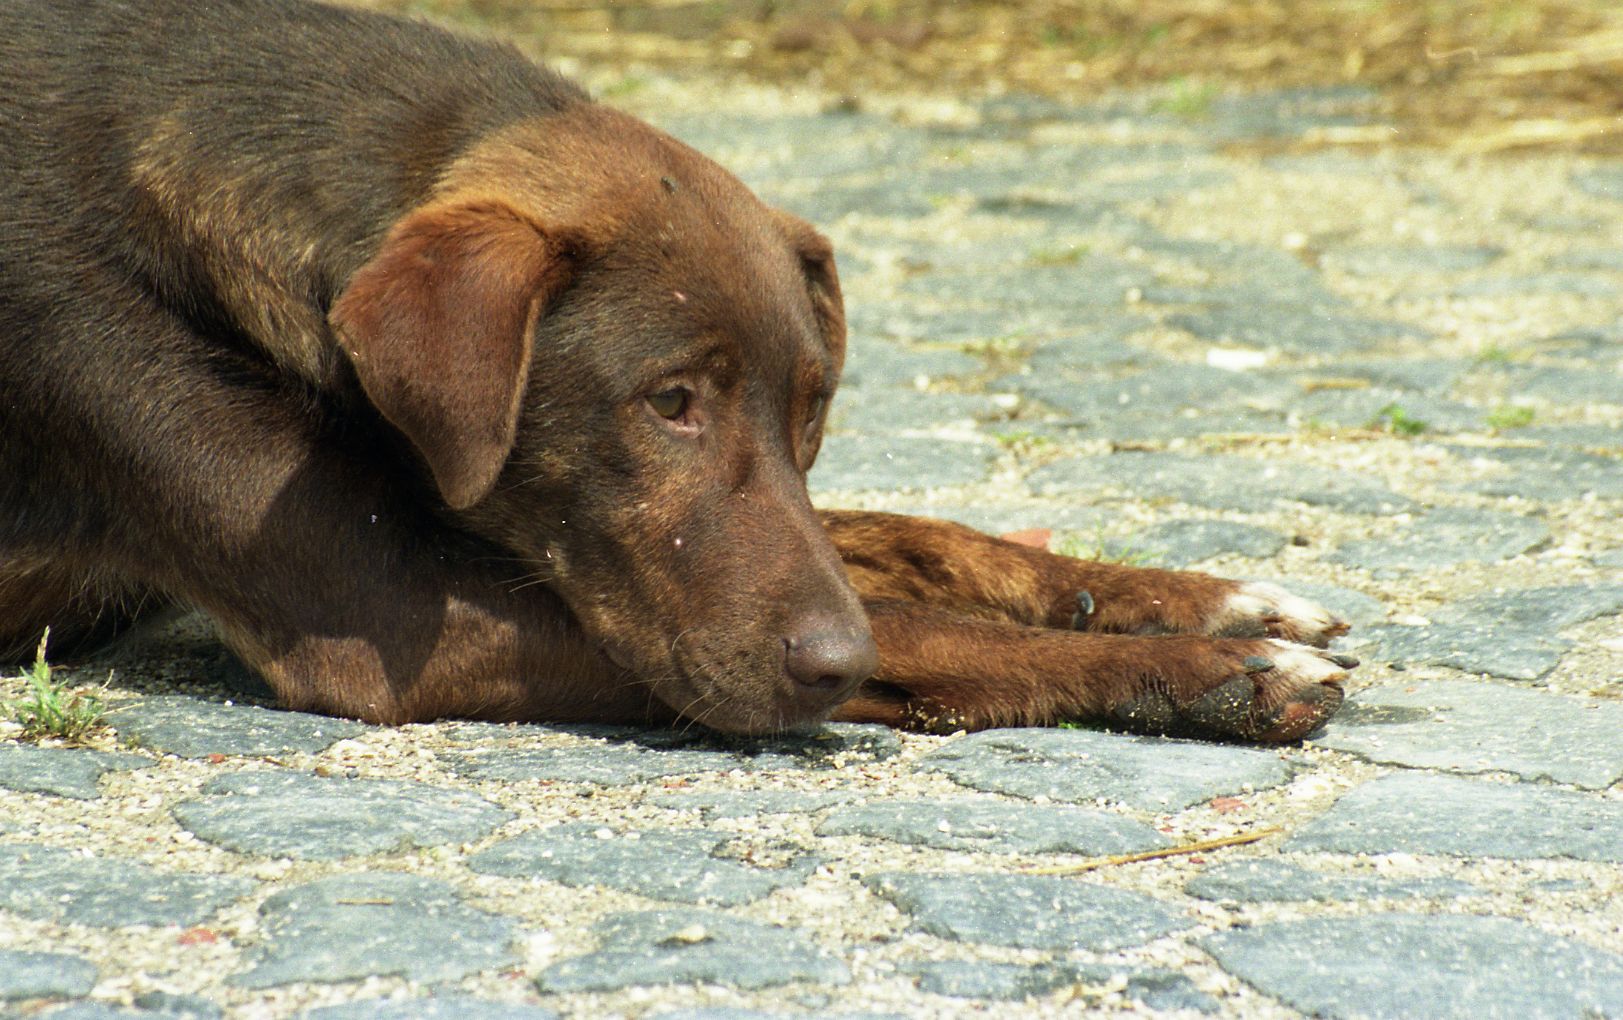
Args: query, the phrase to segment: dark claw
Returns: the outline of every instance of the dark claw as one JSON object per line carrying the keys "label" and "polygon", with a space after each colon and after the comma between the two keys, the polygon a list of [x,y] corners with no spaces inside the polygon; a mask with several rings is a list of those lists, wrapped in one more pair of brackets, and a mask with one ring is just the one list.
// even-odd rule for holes
{"label": "dark claw", "polygon": [[1071,625],[1073,630],[1080,630],[1084,628],[1088,618],[1095,612],[1095,602],[1089,591],[1081,590],[1076,595],[1077,609],[1072,618]]}
{"label": "dark claw", "polygon": [[1266,656],[1246,656],[1242,663],[1243,670],[1249,675],[1253,675],[1266,672],[1275,668],[1275,662]]}
{"label": "dark claw", "polygon": [[1328,657],[1333,663],[1345,669],[1350,669],[1360,665],[1360,660],[1356,657],[1351,655],[1339,654],[1330,654]]}

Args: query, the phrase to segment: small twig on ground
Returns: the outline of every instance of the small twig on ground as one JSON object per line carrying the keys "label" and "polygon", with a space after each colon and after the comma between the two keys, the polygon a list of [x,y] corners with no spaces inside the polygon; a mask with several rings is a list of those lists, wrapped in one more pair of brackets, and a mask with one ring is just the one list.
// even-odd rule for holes
{"label": "small twig on ground", "polygon": [[1073,875],[1107,867],[1184,855],[1252,843],[1282,832],[1281,827],[1268,827],[1236,835],[1194,842],[1160,849],[1100,858],[1078,864],[1028,869],[1024,869],[1021,873],[1036,875]]}

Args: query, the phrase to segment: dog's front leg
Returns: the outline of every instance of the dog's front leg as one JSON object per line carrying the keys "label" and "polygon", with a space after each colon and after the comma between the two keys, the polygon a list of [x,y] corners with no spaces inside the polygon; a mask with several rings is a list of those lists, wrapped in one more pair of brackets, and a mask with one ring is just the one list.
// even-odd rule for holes
{"label": "dog's front leg", "polygon": [[1264,741],[1288,741],[1304,737],[1335,711],[1343,699],[1340,683],[1352,660],[1313,648],[1270,639],[1218,638],[1196,635],[1155,636],[1107,635],[1028,626],[969,616],[915,602],[878,600],[866,602],[882,662],[879,671],[834,718],[938,731],[1009,726],[1051,725],[1068,720],[1099,720],[1142,732]]}
{"label": "dog's front leg", "polygon": [[853,584],[864,598],[913,600],[967,614],[1037,626],[1117,634],[1198,634],[1239,637],[1272,637],[1323,647],[1348,626],[1323,608],[1270,583],[1236,581],[1191,571],[1171,571],[1071,558],[1002,540],[954,523],[933,519],[872,512],[822,511],[822,519],[844,561]]}

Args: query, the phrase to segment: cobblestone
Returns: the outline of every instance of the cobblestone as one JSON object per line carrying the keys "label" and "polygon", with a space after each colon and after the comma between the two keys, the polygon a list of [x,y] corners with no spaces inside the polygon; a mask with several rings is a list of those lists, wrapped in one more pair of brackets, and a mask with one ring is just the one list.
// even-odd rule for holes
{"label": "cobblestone", "polygon": [[[472,1016],[527,1018],[993,1018],[1207,1014],[1230,1017],[1623,1017],[1623,403],[1623,166],[1553,152],[1470,159],[1418,149],[1279,151],[1314,127],[1376,124],[1374,96],[1342,87],[1214,98],[1206,116],[1175,117],[1144,93],[1094,100],[889,98],[853,113],[820,94],[653,79],[624,101],[733,167],[769,198],[814,217],[835,242],[851,319],[850,359],[812,486],[819,503],[938,514],[995,532],[1052,528],[1056,545],[1279,582],[1353,622],[1340,647],[1363,657],[1343,712],[1302,747],[1260,750],[1062,728],[928,736],[849,726],[761,741],[601,727],[446,723],[390,729],[269,709],[212,640],[183,628],[62,673],[101,686],[116,734],[89,751],[0,740],[0,1001],[21,1015],[259,1020]],[[1256,842],[1064,874],[1108,856],[1234,836]]]}

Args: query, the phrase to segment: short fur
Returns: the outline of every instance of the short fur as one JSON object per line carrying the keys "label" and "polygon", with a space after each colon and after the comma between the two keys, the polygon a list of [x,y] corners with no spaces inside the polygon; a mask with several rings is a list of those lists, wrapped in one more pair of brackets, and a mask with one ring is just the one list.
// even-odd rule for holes
{"label": "short fur", "polygon": [[0,9],[0,655],[25,655],[48,626],[59,655],[90,649],[165,606],[197,608],[289,707],[395,722],[443,717],[701,723],[755,733],[830,717],[926,727],[1038,724],[1091,715],[1147,729],[1269,739],[1300,737],[1340,703],[1339,672],[1276,668],[1280,637],[1322,645],[1345,625],[1271,610],[1236,611],[1237,582],[1064,559],[933,520],[812,510],[804,488],[845,353],[844,317],[832,250],[808,224],[765,206],[715,164],[658,131],[602,106],[509,48],[394,18],[293,0],[152,1],[40,0]]}

